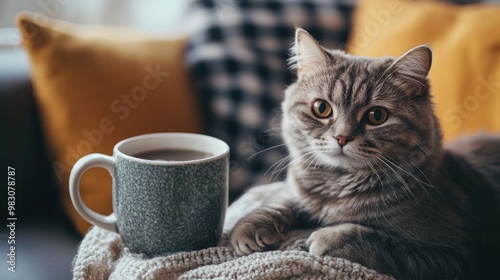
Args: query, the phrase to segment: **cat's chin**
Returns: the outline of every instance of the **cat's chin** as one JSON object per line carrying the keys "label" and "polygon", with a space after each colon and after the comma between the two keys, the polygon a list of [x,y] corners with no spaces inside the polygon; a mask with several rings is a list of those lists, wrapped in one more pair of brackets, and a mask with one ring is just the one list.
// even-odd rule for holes
{"label": "cat's chin", "polygon": [[339,168],[348,171],[356,171],[361,169],[365,169],[368,167],[363,160],[355,158],[351,156],[344,153],[338,153],[334,155],[331,155],[323,153],[318,153],[317,157],[319,162],[328,168]]}

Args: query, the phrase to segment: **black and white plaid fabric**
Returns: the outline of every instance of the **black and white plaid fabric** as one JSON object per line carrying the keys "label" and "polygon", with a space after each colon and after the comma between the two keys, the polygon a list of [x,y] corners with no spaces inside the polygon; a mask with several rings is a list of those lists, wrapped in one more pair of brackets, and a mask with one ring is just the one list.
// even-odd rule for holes
{"label": "black and white plaid fabric", "polygon": [[254,185],[282,179],[286,172],[278,161],[287,155],[286,149],[283,145],[271,148],[282,143],[280,133],[281,103],[284,89],[295,80],[295,75],[287,66],[289,51],[294,39],[294,27],[299,26],[311,33],[323,46],[330,48],[343,48],[347,39],[355,0],[313,0],[309,1],[289,0],[205,0],[197,2],[198,7],[208,15],[208,23],[191,36],[187,55],[188,63],[195,88],[201,99],[206,121],[207,133],[227,142],[231,146],[230,193],[233,197],[248,187]]}

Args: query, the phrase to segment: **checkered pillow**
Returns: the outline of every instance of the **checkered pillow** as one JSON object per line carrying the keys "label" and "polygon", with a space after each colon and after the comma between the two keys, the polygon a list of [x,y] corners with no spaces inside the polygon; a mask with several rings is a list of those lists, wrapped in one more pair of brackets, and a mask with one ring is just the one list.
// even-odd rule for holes
{"label": "checkered pillow", "polygon": [[188,62],[196,91],[199,93],[206,119],[207,133],[227,142],[231,148],[231,163],[230,172],[231,180],[230,193],[233,197],[249,186],[282,179],[286,172],[284,168],[288,162],[279,160],[286,157],[287,153],[280,136],[280,105],[285,87],[293,82],[295,74],[286,67],[290,47],[294,39],[294,27],[299,26],[307,30],[324,46],[330,48],[342,48],[347,39],[351,16],[355,1],[329,0],[313,0],[309,1],[289,0],[206,0],[197,2],[198,6],[208,17],[208,23],[191,37],[187,54]]}

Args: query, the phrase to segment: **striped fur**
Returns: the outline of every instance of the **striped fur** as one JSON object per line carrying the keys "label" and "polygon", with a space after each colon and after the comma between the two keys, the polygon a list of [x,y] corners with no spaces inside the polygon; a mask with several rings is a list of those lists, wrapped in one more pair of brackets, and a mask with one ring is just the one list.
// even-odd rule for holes
{"label": "striped fur", "polygon": [[[268,199],[269,203],[242,219],[233,229],[231,241],[238,253],[243,254],[276,248],[290,229],[307,224],[319,227],[308,239],[310,253],[345,258],[402,279],[488,279],[500,276],[500,147],[500,135],[481,135],[467,138],[443,148],[440,127],[434,114],[427,76],[432,61],[429,47],[421,46],[411,50],[399,58],[368,58],[351,56],[338,51],[324,51],[308,34],[299,30],[296,40],[309,40],[298,54],[304,53],[309,58],[317,54],[323,60],[322,67],[308,65],[310,59],[303,61],[298,56],[298,80],[286,90],[283,105],[282,133],[291,156],[287,180],[289,189]],[[365,114],[372,107],[383,107],[389,111],[387,120],[379,125],[370,125]],[[333,109],[332,115],[326,118],[318,118],[311,112],[312,104],[319,99],[327,101]],[[341,148],[339,135],[348,136],[350,140]]]}

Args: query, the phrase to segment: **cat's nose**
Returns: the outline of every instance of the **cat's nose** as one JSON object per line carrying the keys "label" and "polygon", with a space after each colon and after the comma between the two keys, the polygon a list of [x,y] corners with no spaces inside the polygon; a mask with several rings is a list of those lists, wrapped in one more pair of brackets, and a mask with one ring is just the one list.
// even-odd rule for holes
{"label": "cat's nose", "polygon": [[349,136],[339,135],[340,136],[335,136],[336,140],[337,139],[340,146],[341,147],[345,146],[347,142],[353,140],[353,138]]}

